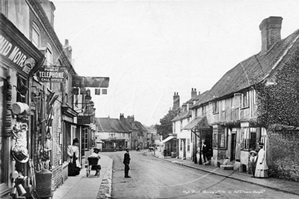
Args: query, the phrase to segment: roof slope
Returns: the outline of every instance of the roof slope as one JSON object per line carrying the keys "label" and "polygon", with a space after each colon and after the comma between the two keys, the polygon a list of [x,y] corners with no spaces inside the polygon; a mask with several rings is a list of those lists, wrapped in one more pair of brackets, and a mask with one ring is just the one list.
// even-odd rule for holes
{"label": "roof slope", "polygon": [[126,125],[118,119],[110,118],[95,118],[97,128],[99,132],[109,132],[122,133],[126,133],[131,132],[131,129]]}
{"label": "roof slope", "polygon": [[173,122],[183,119],[187,118],[191,116],[191,112],[189,109],[188,111],[184,111],[177,114],[176,117],[171,120]]}
{"label": "roof slope", "polygon": [[220,98],[238,91],[242,90],[255,84],[263,80],[272,70],[272,68],[281,57],[285,54],[288,49],[292,46],[299,35],[299,30],[297,30],[288,37],[273,45],[267,52],[254,55],[236,65],[235,67],[230,70],[213,86],[209,92],[211,97],[202,101],[199,103],[204,103],[212,100],[215,98]]}

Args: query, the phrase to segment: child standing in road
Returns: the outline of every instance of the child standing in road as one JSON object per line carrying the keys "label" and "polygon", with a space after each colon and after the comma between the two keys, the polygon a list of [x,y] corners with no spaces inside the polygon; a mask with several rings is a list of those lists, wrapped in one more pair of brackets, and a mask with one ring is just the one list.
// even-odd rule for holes
{"label": "child standing in road", "polygon": [[250,177],[255,178],[255,174],[256,164],[257,158],[256,153],[257,155],[256,151],[252,150],[251,152],[250,150],[250,162],[249,160],[250,164],[250,171],[252,175],[252,176]]}

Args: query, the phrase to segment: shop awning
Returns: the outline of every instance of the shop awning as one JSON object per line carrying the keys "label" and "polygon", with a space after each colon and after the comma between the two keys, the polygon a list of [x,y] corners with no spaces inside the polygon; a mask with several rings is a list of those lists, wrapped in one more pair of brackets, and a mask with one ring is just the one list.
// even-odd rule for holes
{"label": "shop awning", "polygon": [[203,129],[208,129],[210,128],[210,124],[209,126],[206,116],[202,117],[198,117],[193,120],[185,126],[184,125],[183,130],[188,130]]}
{"label": "shop awning", "polygon": [[165,139],[161,141],[161,144],[165,143],[173,139],[177,139],[176,138],[175,136],[170,136]]}

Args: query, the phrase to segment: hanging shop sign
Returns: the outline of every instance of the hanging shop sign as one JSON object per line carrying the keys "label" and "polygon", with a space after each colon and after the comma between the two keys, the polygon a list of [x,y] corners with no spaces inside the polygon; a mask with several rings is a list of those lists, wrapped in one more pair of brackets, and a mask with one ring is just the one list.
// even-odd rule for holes
{"label": "hanging shop sign", "polygon": [[44,56],[13,24],[2,14],[0,14],[0,59],[1,61],[14,68],[25,75],[29,75],[31,71],[32,71],[34,67],[39,67],[40,63],[44,60]]}
{"label": "hanging shop sign", "polygon": [[86,87],[97,87],[108,88],[109,84],[109,77],[96,77],[78,76],[73,76],[72,86],[75,87],[81,87],[79,88]]}
{"label": "hanging shop sign", "polygon": [[43,67],[36,73],[39,80],[39,81],[44,82],[63,82],[64,78],[65,71],[64,67],[58,66],[51,67],[45,66],[47,67]]}

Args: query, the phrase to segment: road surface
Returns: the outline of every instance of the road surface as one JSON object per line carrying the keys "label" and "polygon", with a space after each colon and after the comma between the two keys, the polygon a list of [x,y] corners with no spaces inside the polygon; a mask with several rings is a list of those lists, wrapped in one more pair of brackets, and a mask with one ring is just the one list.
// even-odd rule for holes
{"label": "road surface", "polygon": [[151,152],[135,151],[130,151],[131,158],[130,169],[131,169],[129,175],[133,178],[124,178],[124,171],[123,158],[125,152],[108,152],[104,154],[111,157],[114,161],[113,169],[112,192],[112,199],[142,199],[146,198],[161,199],[174,199],[172,198],[185,199],[201,198],[210,199],[223,198],[238,199],[255,198],[255,199],[298,198],[297,196],[269,189],[255,185],[216,175],[183,166],[154,157]]}

